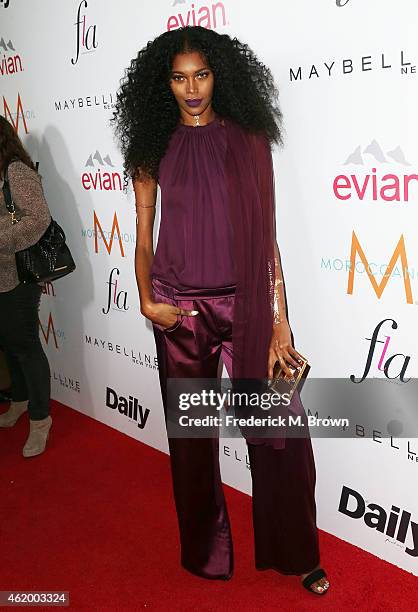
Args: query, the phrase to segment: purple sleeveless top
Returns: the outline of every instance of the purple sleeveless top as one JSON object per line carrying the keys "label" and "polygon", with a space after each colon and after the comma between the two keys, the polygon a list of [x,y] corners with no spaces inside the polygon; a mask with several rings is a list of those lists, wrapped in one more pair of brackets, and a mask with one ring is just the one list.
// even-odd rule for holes
{"label": "purple sleeveless top", "polygon": [[163,281],[181,290],[192,288],[216,288],[235,284],[232,245],[232,226],[229,215],[225,179],[226,128],[217,117],[209,123],[200,127],[178,124],[171,136],[167,150],[160,162],[158,182],[161,190],[161,219],[158,240],[150,275]]}

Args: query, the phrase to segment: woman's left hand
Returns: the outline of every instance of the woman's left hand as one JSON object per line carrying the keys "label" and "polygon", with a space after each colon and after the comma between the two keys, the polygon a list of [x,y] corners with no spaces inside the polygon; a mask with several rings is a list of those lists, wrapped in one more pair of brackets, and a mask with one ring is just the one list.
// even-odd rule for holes
{"label": "woman's left hand", "polygon": [[284,372],[286,377],[292,378],[292,373],[287,364],[289,364],[297,368],[301,365],[302,356],[293,348],[291,341],[291,333],[289,324],[287,320],[285,320],[277,324],[273,325],[273,330],[269,349],[268,368],[268,377],[270,380],[273,376],[273,367],[278,360]]}

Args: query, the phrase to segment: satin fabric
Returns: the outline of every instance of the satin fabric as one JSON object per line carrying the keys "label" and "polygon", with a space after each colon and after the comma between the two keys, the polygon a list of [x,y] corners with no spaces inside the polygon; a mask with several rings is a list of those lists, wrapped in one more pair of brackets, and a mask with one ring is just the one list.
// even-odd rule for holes
{"label": "satin fabric", "polygon": [[[312,570],[319,562],[318,538],[316,525],[315,488],[315,468],[310,438],[287,439],[286,447],[279,451],[268,445],[248,445],[249,465],[252,477],[252,502],[255,552],[255,565],[257,569],[274,569],[285,574],[301,574]],[[174,495],[180,534],[182,566],[193,574],[210,579],[229,579],[234,570],[234,553],[230,521],[223,491],[219,461],[219,438],[169,438],[170,461]],[[168,410],[167,383],[168,378],[216,378],[220,372],[220,363],[224,362],[230,376],[233,360],[232,326],[236,286],[197,290],[179,290],[158,279],[152,279],[153,300],[200,312],[195,316],[181,315],[175,324],[167,328],[153,323],[164,412],[166,419]]]}

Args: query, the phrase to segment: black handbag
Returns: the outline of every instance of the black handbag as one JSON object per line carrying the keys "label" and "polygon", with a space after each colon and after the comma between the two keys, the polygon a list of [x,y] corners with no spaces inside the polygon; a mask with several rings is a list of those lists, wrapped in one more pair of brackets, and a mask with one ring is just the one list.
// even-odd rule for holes
{"label": "black handbag", "polygon": [[[19,251],[15,253],[17,270],[19,281],[23,283],[35,283],[53,281],[66,275],[75,270],[76,266],[70,251],[66,243],[66,239],[64,231],[58,223],[52,219],[46,231],[36,244],[23,250]],[[12,219],[12,225],[20,221],[16,217],[16,208],[11,194],[8,176],[8,167],[6,167],[4,173],[4,178],[3,191],[6,207]]]}

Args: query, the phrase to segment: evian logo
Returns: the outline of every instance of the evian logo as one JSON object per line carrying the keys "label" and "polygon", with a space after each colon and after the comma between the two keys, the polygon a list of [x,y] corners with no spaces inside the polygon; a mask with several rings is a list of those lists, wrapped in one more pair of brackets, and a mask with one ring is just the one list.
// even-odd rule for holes
{"label": "evian logo", "polygon": [[127,397],[120,395],[113,389],[107,386],[106,391],[106,406],[111,409],[117,411],[121,414],[137,423],[138,428],[144,429],[150,412],[148,408],[144,409],[137,398],[131,395]]}
{"label": "evian logo", "polygon": [[366,526],[380,532],[400,543],[404,544],[408,535],[410,543],[405,549],[405,553],[413,557],[418,557],[418,524],[411,520],[411,513],[396,506],[392,505],[389,513],[381,506],[375,503],[370,503],[366,504],[366,501],[360,493],[346,486],[343,485],[338,511],[348,517],[355,519],[363,519]]}
{"label": "evian logo", "polygon": [[376,167],[361,169],[350,174],[338,174],[333,180],[333,191],[336,198],[340,200],[366,200],[392,202],[409,202],[411,195],[417,197],[418,193],[418,174],[412,172],[400,174],[397,170],[397,166],[411,166],[400,146],[395,147],[385,153],[375,138],[364,149],[359,145],[348,157],[343,165],[369,166],[371,158],[372,166],[394,164],[393,171],[380,175]]}
{"label": "evian logo", "polygon": [[110,170],[114,167],[109,154],[103,157],[97,149],[96,152],[89,155],[85,165],[86,169],[81,176],[81,181],[82,185],[85,190],[108,191],[122,190],[122,179],[119,172]]}
{"label": "evian logo", "polygon": [[383,345],[380,352],[376,356],[378,360],[377,369],[382,372],[386,378],[391,380],[399,378],[404,384],[411,379],[405,379],[406,371],[410,361],[411,357],[400,353],[388,354],[389,345],[392,339],[392,335],[383,335],[382,339],[379,339],[379,333],[386,322],[391,322],[391,329],[397,329],[398,327],[396,320],[387,318],[380,321],[374,330],[371,338],[365,338],[370,342],[370,346],[363,375],[359,380],[355,380],[355,375],[351,373],[350,378],[351,382],[360,383],[367,377],[373,362],[374,355],[378,344]]}
{"label": "evian logo", "polygon": [[178,7],[176,13],[168,17],[167,24],[167,31],[186,26],[200,26],[209,29],[215,29],[228,25],[225,6],[222,2],[213,2],[209,4],[203,4],[198,7],[196,2],[192,2],[189,7],[187,0],[174,0],[173,7]]}
{"label": "evian logo", "polygon": [[81,0],[77,12],[77,19],[75,23],[76,31],[76,57],[71,59],[71,62],[74,66],[78,61],[80,55],[92,52],[97,48],[96,25],[87,25],[86,14],[82,14],[82,8],[87,8],[88,5],[87,0]]}
{"label": "evian logo", "polygon": [[0,38],[0,76],[11,75],[19,72],[23,72],[22,61],[20,55],[15,52],[14,46],[11,40],[6,43],[4,38]]}

